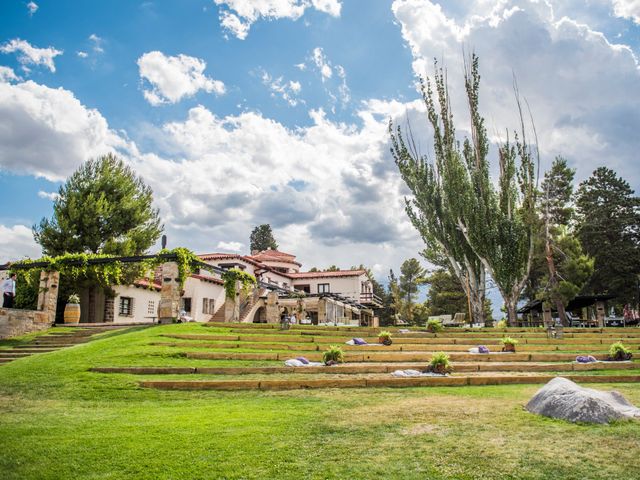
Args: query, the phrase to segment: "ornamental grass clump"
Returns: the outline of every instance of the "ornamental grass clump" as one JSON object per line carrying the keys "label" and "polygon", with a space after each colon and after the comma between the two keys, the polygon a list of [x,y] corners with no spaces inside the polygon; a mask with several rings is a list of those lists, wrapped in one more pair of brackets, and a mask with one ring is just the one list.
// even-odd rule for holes
{"label": "ornamental grass clump", "polygon": [[386,331],[381,331],[378,335],[378,342],[387,346],[392,344],[392,337],[390,332]]}
{"label": "ornamental grass clump", "polygon": [[323,360],[324,364],[328,366],[337,364],[344,363],[344,354],[342,349],[340,346],[332,345],[323,353]]}
{"label": "ornamental grass clump", "polygon": [[633,355],[631,351],[624,346],[622,342],[616,342],[611,345],[609,349],[609,353],[608,360],[613,361],[622,361],[631,360]]}
{"label": "ornamental grass clump", "polygon": [[80,299],[79,295],[74,293],[69,296],[67,302],[69,304],[78,304],[80,303]]}
{"label": "ornamental grass clump", "polygon": [[505,352],[515,352],[516,350],[515,346],[519,343],[516,339],[509,337],[504,337],[500,340],[503,346],[502,351]]}
{"label": "ornamental grass clump", "polygon": [[427,321],[426,327],[427,331],[431,333],[437,333],[443,330],[443,326],[440,320],[435,319],[431,319]]}
{"label": "ornamental grass clump", "polygon": [[444,375],[451,373],[453,371],[453,367],[450,362],[449,357],[446,353],[442,352],[434,353],[428,366],[427,367],[426,372],[430,373],[434,373]]}

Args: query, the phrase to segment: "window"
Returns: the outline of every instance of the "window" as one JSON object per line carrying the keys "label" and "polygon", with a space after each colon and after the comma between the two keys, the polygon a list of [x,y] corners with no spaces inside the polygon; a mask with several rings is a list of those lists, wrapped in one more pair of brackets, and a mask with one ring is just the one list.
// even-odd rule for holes
{"label": "window", "polygon": [[183,310],[188,313],[191,313],[191,298],[183,298],[182,301],[182,310]]}
{"label": "window", "polygon": [[295,288],[296,290],[304,292],[308,294],[311,293],[310,290],[310,285],[296,285]]}
{"label": "window", "polygon": [[326,283],[324,284],[318,284],[318,293],[330,293],[330,284]]}
{"label": "window", "polygon": [[209,303],[208,299],[204,298],[203,297],[202,304],[202,313],[204,314],[208,314],[209,312]]}
{"label": "window", "polygon": [[129,297],[120,297],[119,308],[119,315],[124,316],[132,316],[133,314],[133,298]]}
{"label": "window", "polygon": [[154,315],[156,314],[155,305],[155,301],[153,300],[149,300],[148,303],[147,315]]}
{"label": "window", "polygon": [[214,299],[209,299],[209,312],[210,314],[214,314],[215,312],[215,303]]}

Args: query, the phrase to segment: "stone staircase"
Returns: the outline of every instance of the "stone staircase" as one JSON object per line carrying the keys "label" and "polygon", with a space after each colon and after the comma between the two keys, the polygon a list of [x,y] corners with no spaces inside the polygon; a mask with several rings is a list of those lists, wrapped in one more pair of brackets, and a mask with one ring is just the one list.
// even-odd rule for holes
{"label": "stone staircase", "polygon": [[[217,328],[223,327],[225,331],[197,334],[170,333],[162,336],[166,341],[154,341],[151,345],[175,348],[176,354],[193,360],[194,366],[172,367],[159,365],[152,367],[101,367],[93,370],[104,374],[123,373],[142,375],[185,375],[185,380],[141,380],[140,385],[151,388],[172,389],[272,390],[277,389],[483,385],[545,383],[555,376],[563,376],[579,382],[640,382],[640,362],[600,362],[589,364],[575,364],[576,355],[592,355],[599,360],[606,360],[610,343],[621,341],[638,356],[640,352],[640,328],[566,329],[563,339],[549,339],[541,329],[447,329],[438,335],[420,331],[405,333],[393,330],[393,345],[387,346],[377,345],[377,329],[353,327],[317,327],[298,325],[287,331],[280,331],[277,325],[261,324],[216,324]],[[398,378],[391,375],[392,371],[408,369],[423,370],[435,351],[448,353],[454,367],[453,375],[443,377]],[[313,361],[321,361],[323,351],[330,345],[339,345],[345,350],[345,364],[328,367],[284,367],[284,360],[301,356]],[[500,343],[502,336],[509,336],[519,341],[516,353],[502,353]],[[363,337],[372,344],[364,346],[348,346],[344,342],[353,337]],[[490,354],[472,354],[467,350],[474,345],[487,345]],[[212,380],[189,380],[188,375],[212,375]],[[225,366],[227,360],[245,362],[246,366]]]}
{"label": "stone staircase", "polygon": [[121,326],[106,326],[102,324],[99,326],[83,327],[71,329],[63,326],[57,327],[45,335],[38,336],[29,342],[18,344],[11,346],[0,346],[0,364],[7,363],[17,359],[27,357],[35,354],[52,352],[64,348],[91,341],[93,336],[108,331],[112,331],[124,328]]}

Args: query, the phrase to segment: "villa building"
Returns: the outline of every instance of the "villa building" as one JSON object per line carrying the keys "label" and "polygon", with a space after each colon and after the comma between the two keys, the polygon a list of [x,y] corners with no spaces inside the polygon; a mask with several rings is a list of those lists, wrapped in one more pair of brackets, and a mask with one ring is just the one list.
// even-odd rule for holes
{"label": "villa building", "polygon": [[[295,314],[299,322],[313,324],[375,325],[377,321],[373,311],[382,306],[379,299],[374,295],[371,280],[365,270],[351,270],[300,272],[301,266],[294,255],[274,250],[266,250],[248,255],[220,253],[203,254],[198,256],[204,263],[216,268],[208,272],[204,266],[187,278],[182,294],[181,305],[183,316],[198,322],[215,322],[236,321],[254,323],[279,322],[281,317]],[[133,285],[114,287],[115,297],[99,299],[104,307],[104,316],[93,321],[121,323],[150,323],[156,321],[161,286],[158,279],[151,284],[141,279]],[[217,270],[237,268],[255,276],[260,285],[246,298],[238,298],[235,306],[226,299],[223,283]]]}

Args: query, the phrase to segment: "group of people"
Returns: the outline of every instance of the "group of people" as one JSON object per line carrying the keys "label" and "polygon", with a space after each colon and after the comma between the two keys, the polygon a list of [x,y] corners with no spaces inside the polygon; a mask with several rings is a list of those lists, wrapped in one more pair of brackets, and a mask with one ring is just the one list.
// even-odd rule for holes
{"label": "group of people", "polygon": [[13,308],[16,291],[16,273],[11,273],[9,277],[3,281],[0,285],[3,295],[3,308]]}

